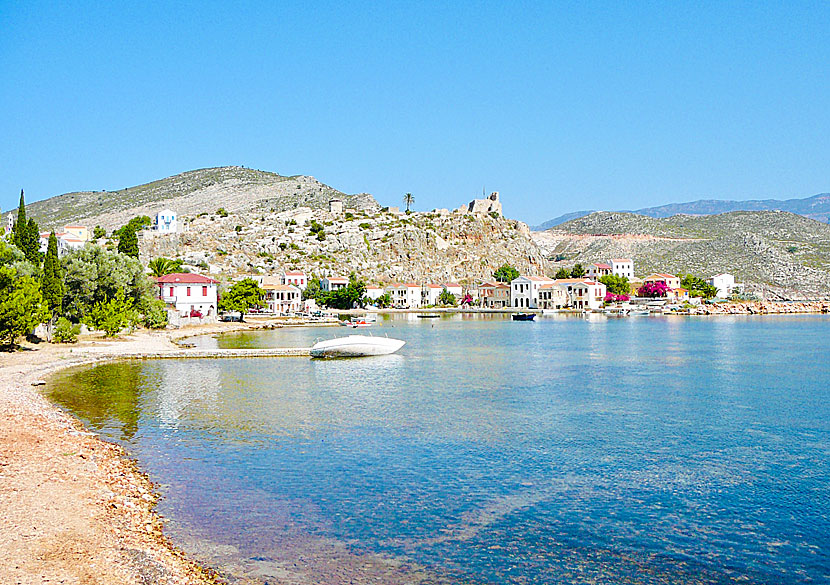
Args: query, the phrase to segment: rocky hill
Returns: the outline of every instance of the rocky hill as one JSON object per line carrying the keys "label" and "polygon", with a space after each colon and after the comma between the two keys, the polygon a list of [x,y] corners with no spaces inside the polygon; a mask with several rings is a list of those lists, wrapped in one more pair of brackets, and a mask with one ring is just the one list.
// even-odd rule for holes
{"label": "rocky hill", "polygon": [[166,235],[145,231],[140,241],[142,259],[146,261],[159,256],[182,258],[186,263],[227,279],[246,274],[277,274],[285,268],[302,269],[319,275],[348,275],[352,270],[373,282],[472,282],[492,277],[492,272],[507,261],[526,273],[546,273],[550,266],[532,239],[527,225],[517,221],[484,215],[422,213],[402,214],[383,211],[354,211],[338,216],[325,210],[303,207],[284,212],[235,212],[224,218],[213,214],[202,214],[187,219],[183,233]]}
{"label": "rocky hill", "polygon": [[[816,220],[825,223],[830,223],[830,193],[822,193],[811,197],[782,200],[773,199],[740,201],[728,200],[700,200],[682,203],[676,203],[636,210],[631,213],[658,218],[667,218],[677,214],[694,215],[713,215],[736,211],[786,211]],[[543,231],[577,218],[583,217],[595,212],[592,210],[586,210],[566,214],[532,227],[533,231]]]}
{"label": "rocky hill", "polygon": [[29,204],[26,211],[45,229],[58,228],[67,223],[77,223],[90,226],[100,225],[109,231],[122,225],[137,215],[152,215],[164,208],[169,208],[184,216],[206,212],[214,214],[220,206],[231,212],[279,212],[303,206],[314,208],[327,207],[329,199],[335,198],[343,200],[345,207],[373,211],[381,208],[370,194],[346,195],[308,176],[282,176],[274,173],[241,167],[232,166],[195,170],[145,184],[114,191],[72,192]]}
{"label": "rocky hill", "polygon": [[641,277],[655,271],[694,273],[705,277],[721,272],[730,272],[754,290],[773,298],[830,298],[830,226],[792,213],[771,211],[754,212],[736,212],[707,216],[680,215],[662,219],[627,213],[596,212],[584,217],[569,221],[545,232],[533,232],[534,239],[555,266],[602,261],[615,257],[632,257],[635,261],[635,274]]}

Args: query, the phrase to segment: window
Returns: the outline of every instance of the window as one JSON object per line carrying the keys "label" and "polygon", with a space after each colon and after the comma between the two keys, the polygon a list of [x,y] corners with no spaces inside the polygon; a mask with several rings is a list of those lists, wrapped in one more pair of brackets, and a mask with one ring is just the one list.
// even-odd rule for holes
{"label": "window", "polygon": [[174,289],[171,285],[171,287],[169,287],[169,296],[174,296]]}
{"label": "window", "polygon": [[191,296],[191,287],[188,286],[186,290],[186,296]]}
{"label": "window", "polygon": [[207,292],[207,286],[202,286],[202,296],[204,296],[206,297],[208,293]]}

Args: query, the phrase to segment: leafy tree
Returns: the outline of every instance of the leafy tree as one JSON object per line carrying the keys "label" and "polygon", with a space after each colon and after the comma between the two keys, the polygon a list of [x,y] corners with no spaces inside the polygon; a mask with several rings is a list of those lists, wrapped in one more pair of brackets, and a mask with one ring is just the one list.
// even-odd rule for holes
{"label": "leafy tree", "polygon": [[586,272],[584,268],[581,264],[577,263],[571,271],[571,278],[581,278],[585,276]]}
{"label": "leafy tree", "polygon": [[670,289],[665,282],[659,281],[658,282],[646,283],[637,290],[637,295],[641,297],[651,297],[649,298],[665,297]]}
{"label": "leafy tree", "polygon": [[143,315],[143,322],[146,327],[150,329],[160,329],[166,327],[168,323],[168,315],[165,303],[159,299],[155,298],[146,300],[140,308],[140,310]]}
{"label": "leafy tree", "polygon": [[8,345],[14,345],[19,337],[33,330],[35,326],[46,321],[50,318],[50,312],[42,296],[39,283],[32,277],[18,274],[16,270],[9,266],[0,266],[0,340]]}
{"label": "leafy tree", "polygon": [[119,290],[124,291],[133,301],[135,306],[143,307],[146,302],[156,297],[155,288],[137,259],[109,251],[97,245],[88,245],[81,249],[65,254],[61,260],[64,276],[64,295],[63,308],[65,316],[74,321],[80,321],[94,305],[114,297]]}
{"label": "leafy tree", "polygon": [[93,230],[93,240],[103,239],[106,235],[106,230],[99,225],[96,225]]}
{"label": "leafy tree", "polygon": [[443,290],[440,294],[438,298],[439,304],[447,306],[456,306],[456,298],[453,294],[446,290]]}
{"label": "leafy tree", "polygon": [[389,308],[392,304],[392,300],[391,296],[387,291],[381,295],[375,300],[374,304],[379,308]]}
{"label": "leafy tree", "polygon": [[406,193],[403,197],[403,201],[406,207],[406,212],[409,213],[411,205],[414,204],[415,200],[414,196],[410,193]]}
{"label": "leafy tree", "polygon": [[131,231],[136,233],[141,230],[152,225],[152,221],[149,216],[143,215],[145,216],[137,216],[128,221],[128,223],[118,229],[113,231],[113,236],[120,239],[128,232]]}
{"label": "leafy tree", "polygon": [[244,320],[244,315],[251,307],[259,305],[266,292],[260,287],[256,281],[250,278],[245,279],[236,283],[219,299],[219,309],[223,311],[236,311],[240,313],[241,320]]}
{"label": "leafy tree", "polygon": [[175,260],[164,257],[159,257],[150,261],[148,266],[153,276],[160,277],[167,274],[178,273],[182,271],[182,265],[183,263],[181,259],[175,259]]}
{"label": "leafy tree", "polygon": [[139,254],[138,242],[137,235],[135,230],[122,228],[120,235],[117,249],[119,253],[135,258],[138,258]]}
{"label": "leafy tree", "polygon": [[353,272],[350,278],[350,282],[348,286],[335,291],[323,292],[316,302],[328,307],[345,310],[353,308],[362,305],[366,290],[365,283],[357,278]]}
{"label": "leafy tree", "polygon": [[716,287],[707,283],[704,279],[690,274],[681,275],[681,286],[689,291],[691,297],[695,297],[712,298],[716,296],[718,291]]}
{"label": "leafy tree", "polygon": [[607,292],[616,295],[629,295],[631,290],[630,282],[628,281],[627,277],[614,275],[607,275],[600,278],[599,282],[606,285]]}
{"label": "leafy tree", "polygon": [[80,324],[74,324],[64,317],[60,317],[57,321],[52,338],[54,343],[75,343],[80,332]]}
{"label": "leafy tree", "polygon": [[319,277],[312,276],[309,279],[305,288],[302,293],[302,299],[304,300],[311,299],[318,300],[323,292],[321,286]]}
{"label": "leafy tree", "polygon": [[25,257],[18,247],[12,243],[8,243],[0,238],[0,265],[11,265],[23,261]]}
{"label": "leafy tree", "polygon": [[133,327],[139,320],[139,315],[134,306],[133,299],[126,296],[124,290],[119,290],[113,297],[95,304],[83,320],[87,325],[95,329],[104,331],[106,337],[113,337],[126,327]]}
{"label": "leafy tree", "polygon": [[57,249],[57,239],[53,230],[49,237],[46,255],[44,260],[42,278],[41,283],[43,296],[50,310],[53,317],[57,316],[61,311],[64,293],[63,280]]}
{"label": "leafy tree", "polygon": [[494,278],[499,282],[504,282],[508,283],[510,282],[519,276],[519,271],[514,267],[508,264],[504,264],[494,272]]}
{"label": "leafy tree", "polygon": [[565,268],[560,268],[556,273],[555,275],[555,279],[566,279],[571,278],[571,271]]}

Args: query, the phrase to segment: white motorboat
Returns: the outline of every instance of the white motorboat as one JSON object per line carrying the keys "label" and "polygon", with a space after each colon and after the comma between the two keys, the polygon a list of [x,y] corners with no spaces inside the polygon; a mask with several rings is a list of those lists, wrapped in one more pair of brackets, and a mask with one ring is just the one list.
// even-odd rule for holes
{"label": "white motorboat", "polygon": [[359,335],[349,335],[349,336],[318,342],[312,347],[310,352],[312,357],[323,357],[334,358],[357,357],[387,355],[396,352],[404,345],[405,341],[383,337],[378,337]]}

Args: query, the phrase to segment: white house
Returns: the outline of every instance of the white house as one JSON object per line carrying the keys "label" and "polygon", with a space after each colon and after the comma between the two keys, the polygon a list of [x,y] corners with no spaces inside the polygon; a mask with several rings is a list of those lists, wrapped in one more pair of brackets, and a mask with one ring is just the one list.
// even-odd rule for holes
{"label": "white house", "polygon": [[190,273],[173,273],[157,278],[156,282],[159,288],[158,297],[173,308],[182,317],[196,316],[200,314],[204,317],[216,316],[218,297],[218,281],[201,275]]}
{"label": "white house", "polygon": [[[61,256],[67,251],[79,249],[85,245],[86,241],[81,239],[70,233],[61,232],[56,234],[58,255]],[[46,253],[48,246],[48,241],[50,236],[50,232],[44,232],[39,234],[39,249],[41,253]]]}
{"label": "white house", "polygon": [[611,265],[603,263],[594,263],[589,265],[586,272],[586,276],[591,279],[596,280],[604,276],[611,275],[613,270]]}
{"label": "white house", "polygon": [[326,277],[320,281],[321,289],[325,291],[334,291],[345,288],[349,285],[349,279],[341,277]]}
{"label": "white house", "polygon": [[264,284],[263,288],[265,291],[265,301],[268,307],[269,311],[275,314],[300,312],[303,308],[302,292],[297,286],[286,284]]}
{"label": "white house", "polygon": [[390,285],[387,289],[392,299],[392,305],[396,308],[404,308],[413,309],[421,306],[421,286],[413,283],[401,283]]}
{"label": "white house", "polygon": [[376,285],[366,285],[366,296],[373,301],[375,301],[384,294],[385,290],[381,287]]}
{"label": "white house", "polygon": [[178,229],[177,215],[175,211],[165,209],[156,214],[154,221],[153,229],[160,233],[176,233]]}
{"label": "white house", "polygon": [[511,281],[511,306],[515,308],[538,308],[538,293],[541,286],[555,282],[554,280],[546,277],[533,276],[520,276]]}
{"label": "white house", "polygon": [[562,291],[563,295],[567,298],[567,306],[576,309],[584,309],[588,310],[601,308],[607,291],[606,286],[602,283],[585,278],[559,279],[554,282],[554,286]]}
{"label": "white house", "polygon": [[619,258],[610,260],[610,264],[612,269],[612,274],[620,277],[624,277],[630,280],[634,278],[633,260],[629,258]]}
{"label": "white house", "polygon": [[741,291],[743,289],[743,285],[736,282],[734,276],[728,273],[720,273],[706,280],[708,284],[718,289],[717,296],[721,298],[729,298],[733,293]]}
{"label": "white house", "polygon": [[301,290],[305,290],[308,280],[307,275],[302,271],[284,271],[281,277],[281,284],[288,285],[293,285],[297,287]]}
{"label": "white house", "polygon": [[443,285],[433,284],[425,284],[422,288],[422,306],[431,305],[437,305],[439,302],[439,298],[444,289]]}
{"label": "white house", "polygon": [[564,288],[559,286],[555,282],[548,284],[542,285],[539,290],[539,296],[538,303],[540,309],[562,309],[569,306],[569,299]]}
{"label": "white house", "polygon": [[445,283],[442,285],[444,290],[451,294],[455,297],[456,301],[460,303],[463,298],[463,289],[461,285],[457,283]]}

